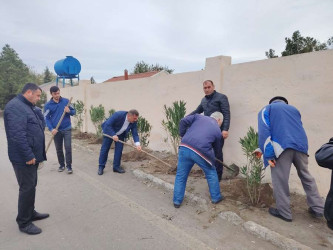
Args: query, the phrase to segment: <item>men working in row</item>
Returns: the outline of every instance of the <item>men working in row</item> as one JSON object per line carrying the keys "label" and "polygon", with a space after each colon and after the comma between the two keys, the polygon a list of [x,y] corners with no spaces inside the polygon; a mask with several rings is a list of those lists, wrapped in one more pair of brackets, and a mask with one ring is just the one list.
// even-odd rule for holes
{"label": "men working in row", "polygon": [[[67,173],[70,174],[73,172],[72,167],[72,157],[71,134],[71,121],[70,117],[76,114],[75,108],[71,105],[67,107],[69,100],[60,96],[60,89],[56,86],[52,86],[50,89],[50,93],[52,97],[50,101],[45,104],[44,110],[44,114],[46,122],[48,128],[54,136],[54,141],[57,154],[58,161],[60,165],[58,171],[60,172],[64,171],[66,162]],[[57,125],[65,111],[66,113],[58,129],[56,129]],[[64,158],[63,148],[63,144],[64,144],[66,155]]]}
{"label": "men working in row", "polygon": [[[214,83],[210,80],[203,81],[203,88],[205,95],[200,104],[195,111],[191,112],[190,115],[204,113],[205,116],[209,116],[215,112],[221,112],[223,116],[223,122],[220,126],[221,131],[222,135],[221,139],[220,148],[221,153],[218,159],[223,163],[223,154],[222,149],[224,144],[224,140],[227,139],[229,132],[228,132],[230,124],[230,109],[228,99],[226,95],[220,93],[215,91]],[[221,181],[223,172],[223,166],[220,162],[216,162],[216,169],[219,181]]]}
{"label": "men working in row", "polygon": [[102,124],[103,133],[108,135],[112,137],[112,139],[103,135],[103,140],[100,152],[99,160],[98,175],[102,175],[108,158],[108,155],[112,142],[115,141],[115,145],[113,165],[113,172],[121,173],[125,173],[125,170],[121,166],[121,159],[123,147],[123,143],[119,142],[119,140],[124,141],[129,131],[131,131],[137,150],[141,150],[139,138],[137,130],[137,122],[139,115],[138,111],[134,109],[127,112],[125,111],[120,111],[116,112],[108,119]]}

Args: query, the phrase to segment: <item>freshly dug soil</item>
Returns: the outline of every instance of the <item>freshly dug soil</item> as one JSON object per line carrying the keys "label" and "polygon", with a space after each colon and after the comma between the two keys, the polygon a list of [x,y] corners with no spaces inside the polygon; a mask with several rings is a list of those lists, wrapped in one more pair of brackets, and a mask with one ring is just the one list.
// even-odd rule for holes
{"label": "freshly dug soil", "polygon": [[72,135],[74,139],[87,140],[88,144],[101,144],[103,139],[102,137],[98,137],[96,134],[88,133],[83,133],[79,131],[75,130],[73,130],[73,135]]}
{"label": "freshly dug soil", "polygon": [[148,155],[142,152],[135,150],[125,153],[122,154],[122,161],[127,162],[134,162],[138,161],[140,162],[142,161],[152,159]]}
{"label": "freshly dug soil", "polygon": [[[225,196],[232,200],[236,200],[246,204],[250,204],[250,198],[248,194],[246,183],[246,179],[237,178],[237,179],[228,180],[224,182],[222,182],[222,186],[221,187]],[[262,208],[271,206],[274,202],[273,193],[273,191],[271,187],[268,183],[264,183],[261,187],[261,193],[259,202],[257,206]]]}

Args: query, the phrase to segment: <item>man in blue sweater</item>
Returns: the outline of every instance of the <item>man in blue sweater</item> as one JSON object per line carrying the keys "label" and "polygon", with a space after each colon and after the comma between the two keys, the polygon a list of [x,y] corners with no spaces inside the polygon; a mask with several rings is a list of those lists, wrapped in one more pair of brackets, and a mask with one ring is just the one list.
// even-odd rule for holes
{"label": "man in blue sweater", "polygon": [[121,159],[123,147],[122,143],[118,141],[119,139],[123,141],[126,137],[129,131],[131,131],[137,150],[141,150],[139,138],[137,130],[137,122],[139,115],[138,111],[134,109],[127,111],[118,111],[116,112],[102,124],[103,133],[108,135],[112,137],[112,139],[108,137],[104,136],[100,152],[99,161],[98,175],[102,175],[108,158],[108,155],[112,142],[115,141],[115,145],[113,165],[113,172],[119,173],[121,174],[126,172],[121,166]]}
{"label": "man in blue sweater", "polygon": [[[44,108],[44,113],[46,124],[48,128],[54,136],[54,141],[56,149],[59,164],[60,164],[58,171],[61,172],[65,170],[65,158],[66,160],[67,173],[70,174],[73,172],[72,167],[72,158],[71,135],[71,121],[70,116],[76,115],[76,112],[72,105],[67,107],[69,100],[60,96],[60,89],[56,86],[51,86],[50,91],[52,97],[49,102],[47,102]],[[57,131],[56,129],[55,129],[64,111],[67,112],[66,113]],[[63,148],[63,143],[64,145],[66,154],[66,158],[64,157]]]}
{"label": "man in blue sweater", "polygon": [[278,96],[271,99],[268,105],[261,110],[258,115],[258,123],[259,145],[261,152],[263,152],[264,164],[265,168],[270,165],[274,197],[276,202],[276,208],[269,208],[269,213],[274,216],[289,222],[293,221],[290,207],[289,176],[291,168],[291,163],[295,166],[307,197],[307,202],[309,207],[308,211],[314,217],[323,217],[324,203],[318,192],[317,186],[315,181],[308,170],[308,143],[306,134],[302,124],[300,112],[294,107],[288,104],[287,98]]}
{"label": "man in blue sweater", "polygon": [[196,114],[187,116],[180,121],[179,129],[179,133],[182,138],[179,149],[177,170],[174,188],[173,202],[175,207],[179,208],[184,198],[187,179],[192,168],[195,163],[204,171],[207,181],[212,201],[215,204],[223,200],[223,196],[221,195],[218,177],[215,166],[215,158],[219,158],[221,153],[221,134],[220,127],[223,121],[223,115],[219,112],[215,112],[209,116],[211,117]]}

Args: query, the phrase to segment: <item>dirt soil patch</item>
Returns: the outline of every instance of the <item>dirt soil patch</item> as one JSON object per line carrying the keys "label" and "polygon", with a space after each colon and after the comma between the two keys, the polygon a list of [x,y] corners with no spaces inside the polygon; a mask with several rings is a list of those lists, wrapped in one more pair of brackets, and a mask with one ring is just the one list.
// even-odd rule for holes
{"label": "dirt soil patch", "polygon": [[96,134],[90,133],[84,133],[77,130],[73,130],[72,132],[72,136],[74,139],[85,140],[86,140],[88,144],[101,144],[103,139],[102,137],[98,137]]}

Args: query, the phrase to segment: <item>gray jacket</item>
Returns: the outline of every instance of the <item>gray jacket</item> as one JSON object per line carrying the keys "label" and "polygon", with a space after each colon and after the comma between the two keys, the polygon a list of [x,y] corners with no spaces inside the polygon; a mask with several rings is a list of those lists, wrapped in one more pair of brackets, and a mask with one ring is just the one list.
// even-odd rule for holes
{"label": "gray jacket", "polygon": [[221,127],[221,131],[227,131],[229,130],[230,122],[230,108],[227,96],[218,92],[214,91],[211,95],[207,95],[202,99],[200,104],[197,108],[197,109],[190,113],[190,115],[204,113],[205,116],[210,116],[212,113],[216,112],[220,112],[222,113],[224,118]]}

